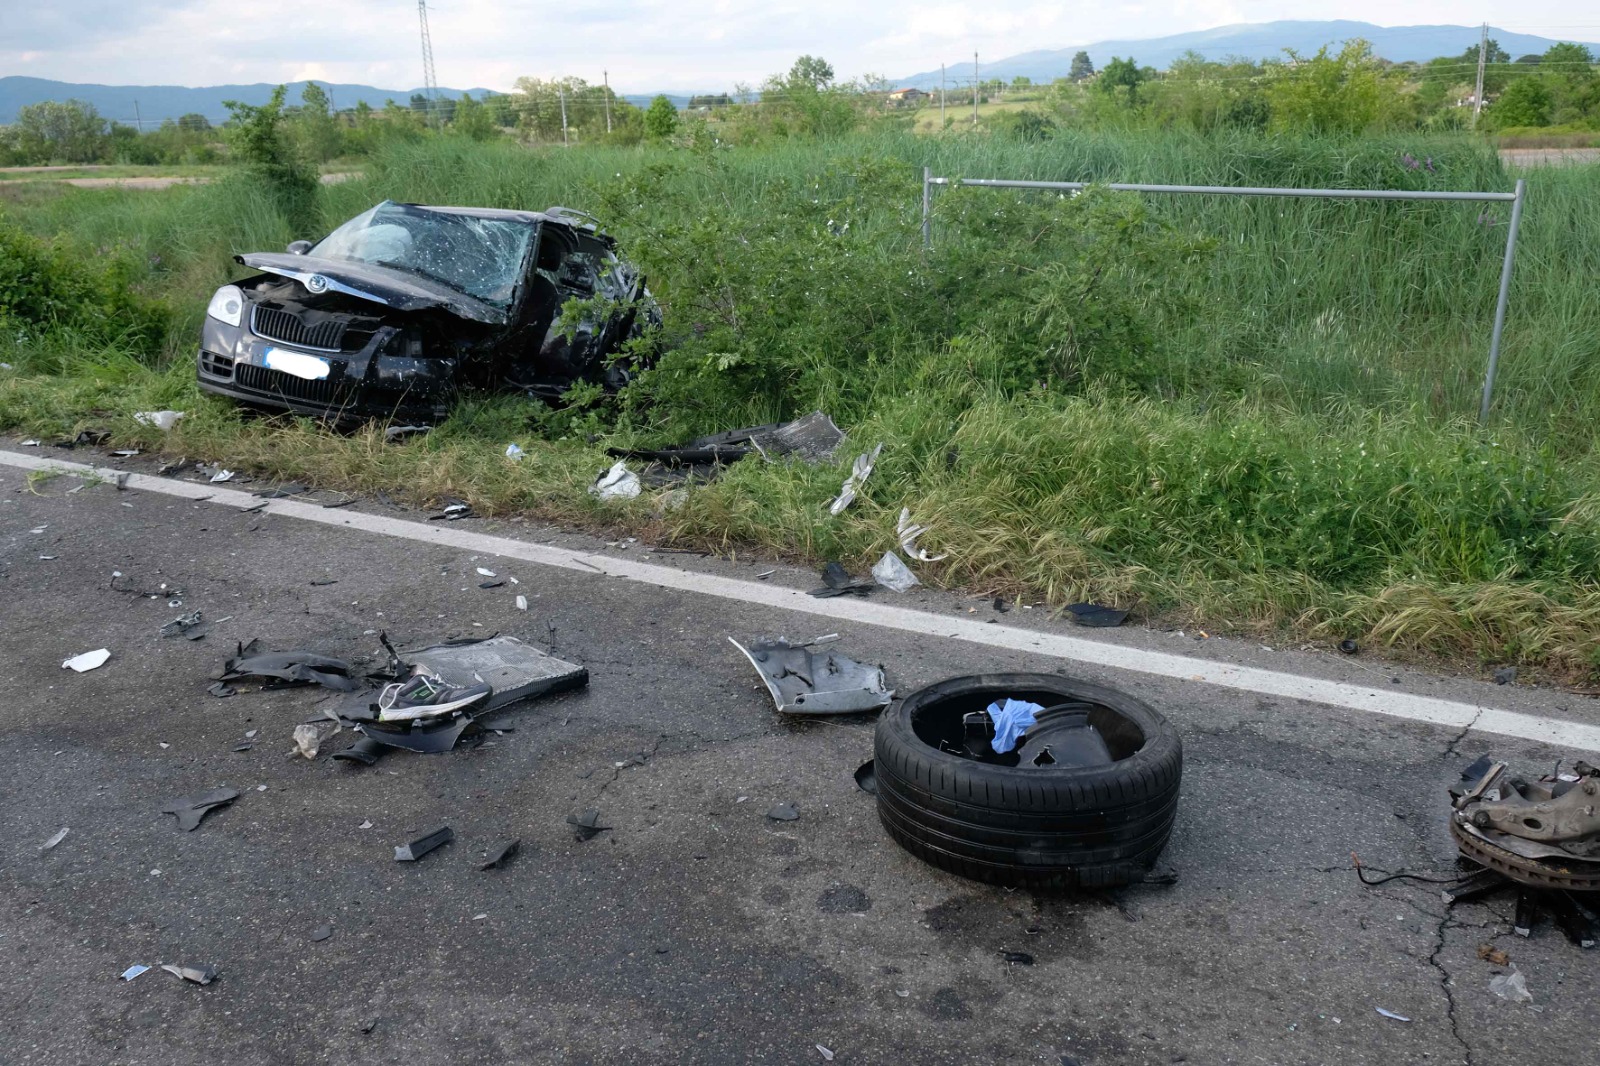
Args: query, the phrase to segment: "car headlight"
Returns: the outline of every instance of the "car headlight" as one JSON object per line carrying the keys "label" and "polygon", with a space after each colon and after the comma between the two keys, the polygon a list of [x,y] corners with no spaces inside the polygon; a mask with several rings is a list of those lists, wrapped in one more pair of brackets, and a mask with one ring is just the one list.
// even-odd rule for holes
{"label": "car headlight", "polygon": [[235,285],[225,285],[217,290],[211,299],[207,309],[207,316],[234,326],[240,326],[244,304],[242,291]]}

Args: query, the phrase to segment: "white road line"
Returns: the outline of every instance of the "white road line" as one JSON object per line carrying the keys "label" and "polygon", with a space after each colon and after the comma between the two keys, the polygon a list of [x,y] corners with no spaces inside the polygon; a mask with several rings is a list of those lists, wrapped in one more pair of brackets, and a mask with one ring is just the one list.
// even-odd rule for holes
{"label": "white road line", "polygon": [[[1456,729],[1466,729],[1529,740],[1561,748],[1600,751],[1600,727],[1441,699],[1159,652],[1110,643],[957,618],[850,597],[819,599],[788,587],[707,574],[470,531],[453,524],[430,524],[280,499],[267,501],[225,486],[128,473],[125,487],[188,499],[205,499],[243,509],[264,506],[265,512],[331,526],[509,558],[595,576],[607,576],[837,620],[846,620],[919,634],[1256,693],[1306,701]],[[27,470],[56,469],[71,473],[95,473],[108,480],[122,477],[124,472],[0,450],[0,464]]]}

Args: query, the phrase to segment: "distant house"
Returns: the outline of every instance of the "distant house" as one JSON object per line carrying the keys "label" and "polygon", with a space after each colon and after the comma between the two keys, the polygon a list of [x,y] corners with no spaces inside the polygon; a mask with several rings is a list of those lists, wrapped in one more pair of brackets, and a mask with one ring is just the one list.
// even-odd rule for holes
{"label": "distant house", "polygon": [[894,107],[907,106],[915,106],[929,98],[930,94],[917,88],[911,87],[894,90],[888,94],[886,100],[887,104]]}

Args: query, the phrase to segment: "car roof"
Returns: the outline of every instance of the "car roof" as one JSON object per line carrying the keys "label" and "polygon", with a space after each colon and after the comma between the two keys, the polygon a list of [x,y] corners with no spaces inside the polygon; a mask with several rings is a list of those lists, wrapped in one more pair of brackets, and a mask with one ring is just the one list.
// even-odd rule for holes
{"label": "car roof", "polygon": [[441,213],[488,219],[534,223],[554,223],[571,229],[585,231],[592,235],[606,239],[599,231],[598,220],[576,210],[554,205],[544,211],[530,211],[513,209],[431,205],[404,202],[403,206]]}

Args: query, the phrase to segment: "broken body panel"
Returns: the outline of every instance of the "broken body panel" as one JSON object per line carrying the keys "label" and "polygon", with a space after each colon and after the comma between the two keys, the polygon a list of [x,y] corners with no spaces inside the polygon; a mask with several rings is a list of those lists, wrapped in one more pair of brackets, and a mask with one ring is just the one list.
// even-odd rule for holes
{"label": "broken body panel", "polygon": [[[345,421],[376,417],[426,423],[441,420],[462,389],[513,390],[555,401],[576,383],[591,382],[613,390],[628,382],[629,369],[616,360],[624,343],[659,321],[659,313],[638,272],[616,257],[614,242],[581,215],[558,207],[542,212],[433,207],[385,202],[341,226],[313,247],[297,241],[300,252],[243,254],[235,260],[261,272],[217,291],[202,327],[197,373],[201,389],[254,405]],[[575,324],[561,321],[567,300],[599,302]]]}

